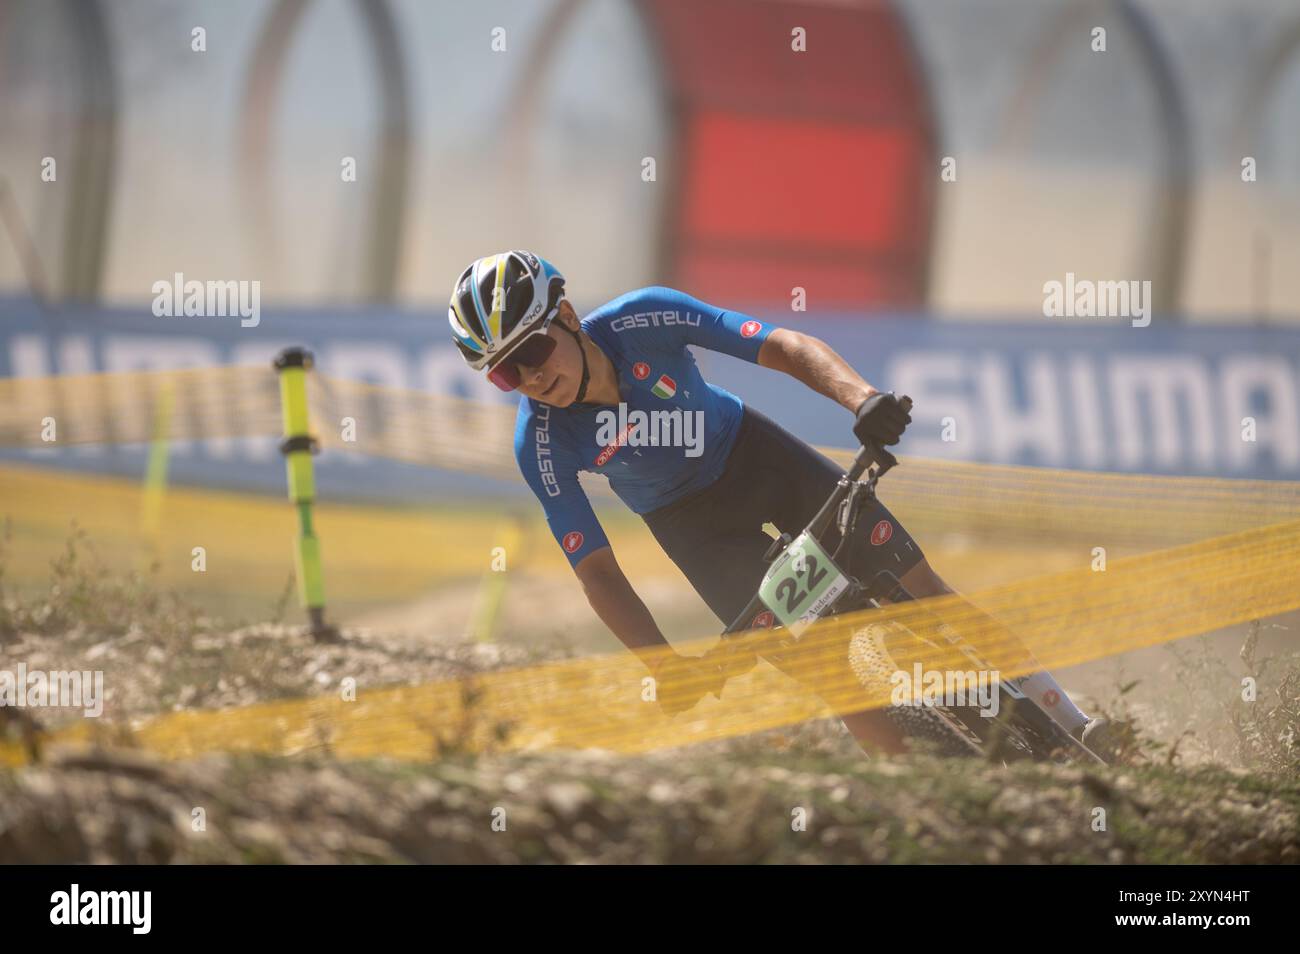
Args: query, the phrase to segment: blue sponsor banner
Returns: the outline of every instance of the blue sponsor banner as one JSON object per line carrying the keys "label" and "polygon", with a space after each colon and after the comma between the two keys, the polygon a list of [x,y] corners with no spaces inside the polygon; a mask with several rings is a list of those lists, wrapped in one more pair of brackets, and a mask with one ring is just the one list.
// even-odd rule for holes
{"label": "blue sponsor banner", "polygon": [[[823,338],[877,387],[913,397],[915,405],[904,452],[923,457],[1088,470],[1300,480],[1300,330],[1180,326],[1133,327],[1127,320],[1041,318],[1020,324],[956,323],[912,319],[860,320],[824,317],[784,323]],[[707,378],[738,392],[810,441],[842,445],[850,443],[848,414],[808,394],[804,386],[780,375],[758,376],[714,355],[700,362]]]}
{"label": "blue sponsor banner", "polygon": [[[907,454],[947,459],[1112,471],[1300,479],[1300,330],[1152,325],[1141,329],[1124,320],[1041,318],[1017,324],[940,322],[919,316],[783,315],[756,313],[755,317],[816,335],[831,345],[875,385],[912,396],[914,421],[903,448]],[[0,299],[0,376],[32,376],[250,364],[267,366],[282,347],[304,344],[315,353],[320,371],[331,376],[514,405],[514,401],[465,366],[451,345],[443,313],[381,309],[263,309],[255,326],[234,317],[155,317],[146,305],[136,309],[63,306],[48,311],[28,299]],[[783,375],[712,352],[697,353],[705,378],[731,390],[812,443],[847,446],[852,442],[849,413]],[[429,495],[519,492],[523,483],[443,473],[412,465],[325,454],[318,469],[322,494],[349,498],[429,499]],[[273,441],[242,441],[217,455],[201,441],[176,449],[171,474],[180,482],[281,491],[284,476]],[[119,446],[5,453],[52,465],[130,474],[143,473],[144,448]]]}

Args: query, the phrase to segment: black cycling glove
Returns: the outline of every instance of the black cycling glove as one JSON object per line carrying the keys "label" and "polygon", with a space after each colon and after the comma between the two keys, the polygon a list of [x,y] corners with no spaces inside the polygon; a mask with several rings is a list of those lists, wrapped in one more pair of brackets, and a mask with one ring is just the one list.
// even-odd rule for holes
{"label": "black cycling glove", "polygon": [[910,415],[899,399],[893,393],[877,392],[866,399],[858,408],[853,431],[860,443],[874,442],[883,445],[896,445],[907,426],[911,421]]}

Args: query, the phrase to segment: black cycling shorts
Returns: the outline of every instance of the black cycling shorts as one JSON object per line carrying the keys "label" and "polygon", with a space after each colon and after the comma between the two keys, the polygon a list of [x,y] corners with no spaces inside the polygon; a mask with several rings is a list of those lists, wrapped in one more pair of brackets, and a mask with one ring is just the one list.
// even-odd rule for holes
{"label": "black cycling shorts", "polygon": [[[714,483],[671,504],[642,515],[652,534],[725,627],[730,624],[754,597],[768,566],[762,558],[772,540],[761,528],[767,521],[793,537],[803,530],[830,495],[845,471],[755,409],[745,406],[738,436],[723,473]],[[868,584],[880,570],[888,569],[899,578],[923,560],[921,549],[878,499],[862,509],[857,526],[859,538],[852,566],[843,568]],[[832,547],[839,534],[832,527],[829,541]]]}

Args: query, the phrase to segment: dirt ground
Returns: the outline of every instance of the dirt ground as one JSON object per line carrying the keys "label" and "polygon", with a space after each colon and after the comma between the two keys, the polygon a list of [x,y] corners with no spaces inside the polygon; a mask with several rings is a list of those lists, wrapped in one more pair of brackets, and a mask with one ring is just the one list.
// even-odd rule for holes
{"label": "dirt ground", "polygon": [[[414,762],[227,755],[168,762],[129,746],[100,750],[47,748],[35,764],[0,770],[0,862],[756,862],[1293,863],[1300,860],[1300,781],[1263,764],[1233,721],[1241,675],[1296,646],[1293,615],[1259,628],[1253,661],[1240,655],[1250,629],[1242,627],[1059,671],[1058,678],[1086,709],[1135,718],[1149,747],[1145,764],[1085,771],[1075,767],[944,762],[924,756],[867,759],[837,720],[829,719],[636,757],[598,751],[463,755]],[[111,675],[105,709],[110,720],[129,727],[168,712],[220,709],[335,692],[343,672],[371,686],[419,684],[617,649],[576,591],[558,599],[553,576],[515,579],[493,642],[470,642],[464,632],[473,609],[464,587],[354,622],[339,645],[320,645],[291,623],[229,624],[136,589],[69,578],[43,602],[7,607],[0,655],[35,669],[100,669]],[[641,588],[654,615],[671,631],[697,635],[717,628],[699,600],[670,578]],[[77,719],[75,712],[46,717],[49,729]]]}
{"label": "dirt ground", "polygon": [[335,762],[220,756],[173,764],[130,753],[72,755],[20,772],[0,771],[0,863],[72,862],[161,863],[895,863],[1294,863],[1300,860],[1300,785],[1222,770],[1124,769],[1096,773],[1058,766],[965,764],[957,774],[948,763],[919,757],[871,761],[820,754],[803,739],[784,752],[756,749],[751,742],[737,750],[674,753],[631,759],[595,752],[448,760],[433,763]]}

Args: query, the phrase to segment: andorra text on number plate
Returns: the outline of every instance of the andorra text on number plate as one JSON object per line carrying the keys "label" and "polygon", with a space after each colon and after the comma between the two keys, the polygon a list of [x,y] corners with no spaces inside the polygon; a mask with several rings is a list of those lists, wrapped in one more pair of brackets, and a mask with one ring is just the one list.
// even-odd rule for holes
{"label": "andorra text on number plate", "polygon": [[826,613],[840,595],[847,589],[848,581],[815,539],[805,532],[795,538],[781,555],[771,565],[760,586],[759,597],[793,636],[798,637],[807,626]]}

